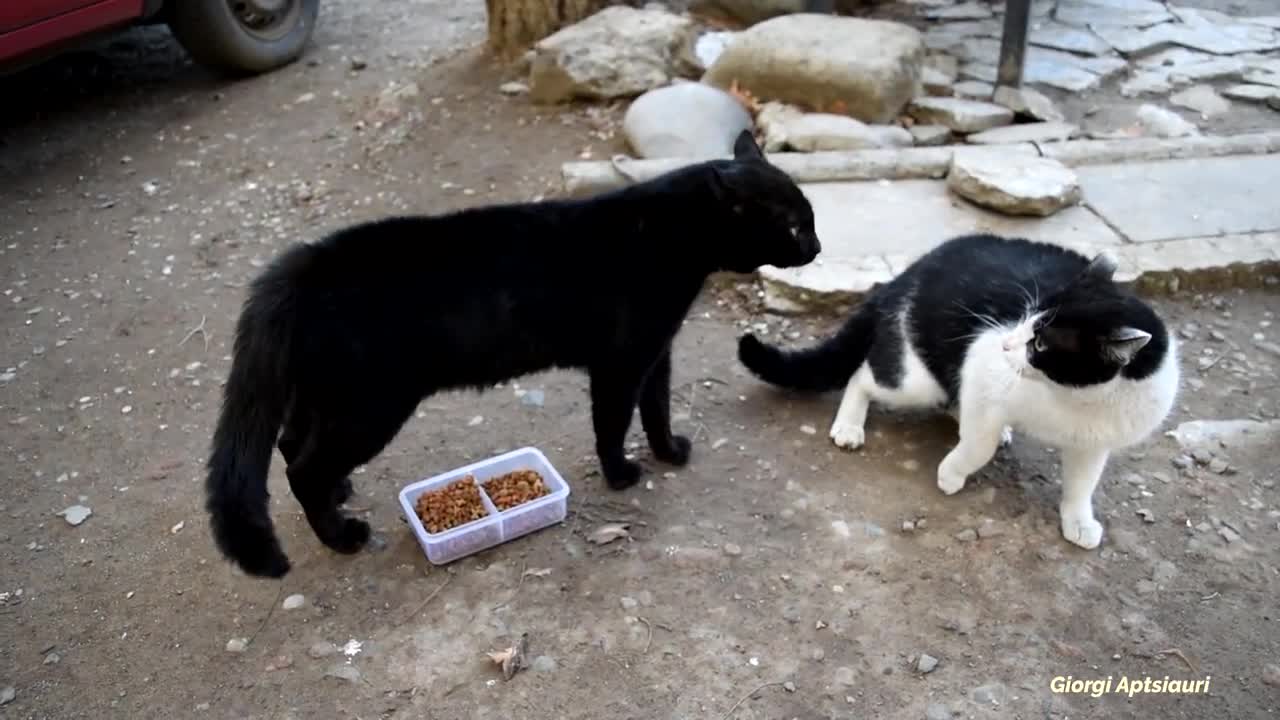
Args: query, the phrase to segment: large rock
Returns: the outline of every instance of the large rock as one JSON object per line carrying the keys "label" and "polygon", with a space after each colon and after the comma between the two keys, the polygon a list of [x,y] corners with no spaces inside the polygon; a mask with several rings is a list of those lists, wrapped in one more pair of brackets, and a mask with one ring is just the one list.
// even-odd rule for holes
{"label": "large rock", "polygon": [[913,96],[919,94],[921,69],[925,51],[922,37],[916,29],[894,22],[815,14],[797,14],[766,20],[741,33],[709,69],[703,80],[726,89],[736,82],[761,100],[777,100],[819,111],[845,114],[868,123],[890,123]]}
{"label": "large rock", "polygon": [[953,192],[981,206],[1012,215],[1047,216],[1080,201],[1081,191],[1076,174],[1058,161],[1046,158],[1022,156],[995,151],[956,152],[947,179],[947,186]]}
{"label": "large rock", "polygon": [[1006,86],[1001,86],[996,88],[992,98],[992,102],[1010,109],[1016,114],[1042,121],[1062,122],[1066,117],[1060,112],[1051,100],[1041,93],[1028,87],[1014,88]]}
{"label": "large rock", "polygon": [[663,85],[690,69],[685,67],[686,47],[693,42],[693,20],[658,9],[637,9],[620,5],[606,8],[578,23],[562,29],[538,42],[534,47],[530,73],[530,96],[535,102],[548,103],[565,102],[576,98],[603,99],[634,96]]}
{"label": "large rock", "polygon": [[767,150],[788,149],[804,152],[855,150],[894,147],[905,147],[913,145],[913,138],[908,131],[898,126],[878,125],[868,125],[847,116],[822,113],[783,112],[762,114],[762,125],[769,124],[765,129]]}
{"label": "large rock", "polygon": [[1164,138],[1174,138],[1200,135],[1199,130],[1196,125],[1186,120],[1176,113],[1152,104],[1144,104],[1136,112],[1138,123],[1147,135]]}
{"label": "large rock", "polygon": [[943,125],[956,132],[969,133],[978,132],[1008,124],[1013,120],[1014,112],[1003,106],[986,102],[942,97],[921,97],[913,100],[908,109],[909,114],[921,123]]}
{"label": "large rock", "polygon": [[719,89],[698,82],[678,82],[674,85],[649,91],[633,102],[624,116],[623,131],[630,146],[641,158],[679,157],[704,158],[731,156],[734,142],[741,131],[752,126],[750,114],[733,96]]}

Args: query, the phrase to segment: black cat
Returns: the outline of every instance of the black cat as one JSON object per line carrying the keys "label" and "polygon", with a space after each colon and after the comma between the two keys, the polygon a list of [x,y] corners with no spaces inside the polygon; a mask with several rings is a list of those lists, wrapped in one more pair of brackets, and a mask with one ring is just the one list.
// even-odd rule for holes
{"label": "black cat", "polygon": [[218,548],[253,576],[282,577],[290,568],[268,517],[266,480],[276,435],[291,488],[318,539],[337,552],[354,553],[369,539],[369,526],[338,509],[352,492],[348,473],[384,450],[424,397],[449,388],[482,388],[548,368],[579,368],[588,371],[597,452],[608,486],[620,490],[636,483],[642,469],[624,457],[624,440],[637,404],[650,447],[657,459],[680,466],[689,460],[690,442],[671,433],[669,412],[670,348],[687,312],[709,275],[718,271],[750,272],[765,264],[788,268],[809,263],[820,251],[809,201],[785,173],[768,163],[748,131],[734,144],[735,159],[702,162],[626,188],[587,199],[491,206],[430,217],[401,217],[357,225],[285,251],[253,283],[236,328],[233,360],[208,464],[207,507]]}

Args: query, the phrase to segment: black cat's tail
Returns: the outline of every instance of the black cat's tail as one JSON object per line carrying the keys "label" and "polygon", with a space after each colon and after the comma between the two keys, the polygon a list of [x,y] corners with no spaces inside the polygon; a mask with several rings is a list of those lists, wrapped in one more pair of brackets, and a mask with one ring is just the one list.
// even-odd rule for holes
{"label": "black cat's tail", "polygon": [[231,367],[207,465],[206,508],[210,514],[212,534],[219,550],[251,576],[279,578],[288,572],[291,566],[277,539],[268,512],[267,477],[273,450],[290,398],[289,366],[295,323],[295,304],[288,280],[290,269],[303,259],[299,253],[288,253],[254,282],[237,323]]}
{"label": "black cat's tail", "polygon": [[843,387],[866,358],[874,338],[876,316],[872,307],[865,303],[839,330],[835,335],[819,345],[801,350],[787,351],[763,343],[755,335],[748,333],[740,338],[738,352],[740,362],[762,380],[781,387],[802,391],[826,391]]}

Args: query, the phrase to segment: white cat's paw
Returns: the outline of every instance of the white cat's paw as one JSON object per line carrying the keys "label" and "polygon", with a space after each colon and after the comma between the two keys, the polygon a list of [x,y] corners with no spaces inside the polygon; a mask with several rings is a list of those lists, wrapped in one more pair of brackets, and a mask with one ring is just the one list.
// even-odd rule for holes
{"label": "white cat's paw", "polygon": [[1085,549],[1094,549],[1100,544],[1103,533],[1103,526],[1087,512],[1063,512],[1061,520],[1061,529],[1064,539]]}
{"label": "white cat's paw", "polygon": [[855,450],[863,446],[865,442],[865,429],[861,426],[842,424],[838,422],[832,425],[829,435],[833,443],[838,447],[849,450]]}
{"label": "white cat's paw", "polygon": [[1001,431],[1000,444],[1003,448],[1011,445],[1013,438],[1013,428],[1006,426]]}
{"label": "white cat's paw", "polygon": [[948,471],[943,463],[938,469],[937,484],[938,488],[946,495],[952,495],[960,491],[964,486],[966,482],[966,476],[954,472]]}

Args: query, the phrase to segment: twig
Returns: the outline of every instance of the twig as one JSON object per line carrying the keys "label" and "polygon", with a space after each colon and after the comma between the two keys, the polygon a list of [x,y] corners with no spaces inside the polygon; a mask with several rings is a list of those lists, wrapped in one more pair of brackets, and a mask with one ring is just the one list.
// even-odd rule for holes
{"label": "twig", "polygon": [[1180,658],[1189,668],[1193,673],[1197,673],[1198,671],[1194,665],[1179,648],[1172,648],[1170,649],[1156,652],[1155,655],[1174,655]]}
{"label": "twig", "polygon": [[284,584],[281,583],[276,596],[268,612],[258,627],[248,641],[247,645],[252,645],[257,636],[261,633],[272,616],[279,603],[284,590]]}
{"label": "twig", "polygon": [[1211,594],[1207,596],[1203,596],[1199,599],[1203,602],[1205,602],[1216,598],[1220,596],[1220,592],[1216,591]]}
{"label": "twig", "polygon": [[648,633],[644,649],[642,650],[642,654],[646,654],[650,648],[653,635],[653,629],[650,623],[646,618],[637,616],[638,621],[642,622],[646,626]]}
{"label": "twig", "polygon": [[768,682],[757,687],[749,693],[738,700],[723,717],[722,720],[728,720],[743,702],[747,700],[756,693],[769,687],[776,686],[783,686],[784,682]]}
{"label": "twig", "polygon": [[202,315],[201,322],[189,331],[178,344],[178,348],[183,345],[197,333],[201,335],[206,352],[208,351],[209,343],[209,337],[205,329],[205,325],[207,320],[207,315]]}
{"label": "twig", "polygon": [[523,584],[526,573],[527,563],[523,562],[522,564],[520,575],[517,586],[510,597],[502,603],[493,607],[490,612],[494,612],[510,604],[519,592]]}
{"label": "twig", "polygon": [[452,575],[448,575],[442,584],[429,594],[425,600],[412,612],[396,624],[396,628],[406,623],[418,614],[452,581]]}

